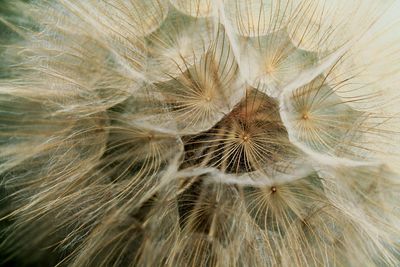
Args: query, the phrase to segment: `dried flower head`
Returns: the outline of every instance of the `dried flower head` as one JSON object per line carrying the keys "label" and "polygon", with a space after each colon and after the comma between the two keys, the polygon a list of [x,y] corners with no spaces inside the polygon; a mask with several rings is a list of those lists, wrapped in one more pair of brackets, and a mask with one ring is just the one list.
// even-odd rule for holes
{"label": "dried flower head", "polygon": [[23,266],[383,266],[398,266],[400,262],[400,90],[400,21],[397,16],[400,4],[393,0],[126,0],[17,0],[0,7],[2,27],[7,27],[7,39],[1,42],[0,91],[0,257],[4,264]]}

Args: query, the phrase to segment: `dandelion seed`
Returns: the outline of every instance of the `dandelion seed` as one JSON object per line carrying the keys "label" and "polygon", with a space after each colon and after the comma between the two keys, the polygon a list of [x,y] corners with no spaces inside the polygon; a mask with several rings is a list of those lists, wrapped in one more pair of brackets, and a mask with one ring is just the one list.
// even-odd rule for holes
{"label": "dandelion seed", "polygon": [[326,52],[330,50],[336,49],[348,42],[352,39],[356,38],[370,27],[378,17],[382,15],[391,3],[387,2],[367,1],[361,1],[357,0],[350,2],[340,0],[335,2],[323,0],[312,1],[306,0],[299,3],[288,25],[288,32],[294,44],[300,48],[311,51]]}
{"label": "dandelion seed", "polygon": [[206,17],[211,15],[213,9],[213,5],[212,0],[171,0],[171,3],[179,10],[185,13],[186,14],[196,17]]}
{"label": "dandelion seed", "polygon": [[179,16],[179,14],[175,14],[171,11],[165,23],[155,32],[146,39],[150,43],[147,47],[149,58],[147,65],[150,78],[156,81],[165,80],[169,80],[177,77],[183,73],[189,68],[200,61],[200,58],[204,56],[211,45],[211,41],[215,32],[211,23],[204,19],[196,19]]}
{"label": "dandelion seed", "polygon": [[235,30],[235,32],[241,35],[249,37],[262,36],[277,31],[285,26],[295,5],[293,1],[281,0],[283,1],[259,0],[252,0],[238,1],[226,0],[224,4],[228,20],[232,25]]}
{"label": "dandelion seed", "polygon": [[261,93],[256,91],[249,90],[244,101],[238,104],[229,115],[221,120],[216,127],[205,133],[189,137],[185,142],[188,150],[187,157],[187,161],[200,164],[215,166],[225,171],[237,173],[257,171],[261,171],[267,166],[272,169],[277,168],[285,168],[285,162],[290,166],[290,158],[295,158],[298,153],[294,147],[290,145],[285,136],[285,131],[279,117],[278,111],[273,99],[269,98]]}
{"label": "dandelion seed", "polygon": [[251,85],[263,92],[275,97],[280,95],[280,90],[303,70],[312,66],[316,61],[315,55],[298,49],[292,44],[285,31],[280,31],[263,37],[250,38],[243,42],[243,50],[241,66],[243,71],[248,78]]}

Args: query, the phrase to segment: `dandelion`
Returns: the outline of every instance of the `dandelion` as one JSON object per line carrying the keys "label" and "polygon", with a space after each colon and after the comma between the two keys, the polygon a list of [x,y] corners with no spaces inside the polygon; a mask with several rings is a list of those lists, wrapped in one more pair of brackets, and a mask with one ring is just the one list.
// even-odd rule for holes
{"label": "dandelion", "polygon": [[8,39],[1,41],[0,120],[0,250],[2,264],[53,266],[396,266],[400,264],[400,127],[398,86],[400,69],[399,3],[394,1],[262,0],[52,0],[18,1],[3,6],[0,22],[8,31]]}

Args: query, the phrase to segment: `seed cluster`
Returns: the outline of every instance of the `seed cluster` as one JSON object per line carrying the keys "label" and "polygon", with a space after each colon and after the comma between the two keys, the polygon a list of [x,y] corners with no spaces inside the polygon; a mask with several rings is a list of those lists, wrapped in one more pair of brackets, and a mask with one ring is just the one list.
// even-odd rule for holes
{"label": "seed cluster", "polygon": [[4,49],[3,56],[12,68],[11,74],[0,81],[0,188],[5,192],[0,203],[0,221],[3,225],[0,253],[7,263],[70,266],[395,266],[399,264],[400,190],[400,129],[398,81],[400,55],[398,23],[390,13],[391,1],[347,0],[88,0],[39,0],[33,3],[17,1],[13,4],[24,19],[5,23],[22,36]]}

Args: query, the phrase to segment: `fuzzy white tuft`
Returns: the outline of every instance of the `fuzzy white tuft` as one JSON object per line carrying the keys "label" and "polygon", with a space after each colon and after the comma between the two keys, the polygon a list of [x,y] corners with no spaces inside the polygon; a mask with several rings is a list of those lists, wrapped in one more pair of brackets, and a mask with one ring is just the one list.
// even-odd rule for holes
{"label": "fuzzy white tuft", "polygon": [[0,81],[0,221],[1,231],[0,258],[6,264],[52,266],[374,266],[398,266],[400,262],[400,96],[399,89],[400,59],[399,2],[385,0],[169,0],[47,0],[21,1],[7,5],[12,13],[0,16],[0,22],[10,29],[10,40],[2,42],[0,70],[6,70]]}

